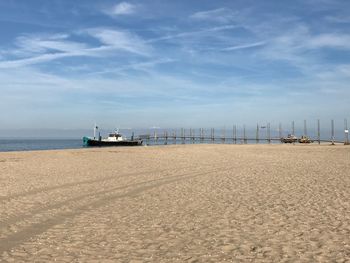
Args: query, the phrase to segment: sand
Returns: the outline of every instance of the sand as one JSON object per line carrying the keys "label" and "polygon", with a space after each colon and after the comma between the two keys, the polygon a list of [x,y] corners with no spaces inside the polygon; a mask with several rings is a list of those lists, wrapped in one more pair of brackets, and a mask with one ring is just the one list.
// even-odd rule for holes
{"label": "sand", "polygon": [[350,262],[350,146],[289,145],[178,145],[172,146],[114,148],[99,148],[68,150],[0,153],[0,262],[42,262],[49,261],[70,262],[288,262]]}

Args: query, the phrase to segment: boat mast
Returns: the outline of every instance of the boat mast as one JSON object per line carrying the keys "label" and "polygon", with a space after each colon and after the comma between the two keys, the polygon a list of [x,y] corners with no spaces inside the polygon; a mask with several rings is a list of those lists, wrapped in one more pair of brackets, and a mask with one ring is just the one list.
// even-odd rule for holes
{"label": "boat mast", "polygon": [[96,137],[96,132],[98,128],[98,127],[95,122],[94,129],[94,140]]}

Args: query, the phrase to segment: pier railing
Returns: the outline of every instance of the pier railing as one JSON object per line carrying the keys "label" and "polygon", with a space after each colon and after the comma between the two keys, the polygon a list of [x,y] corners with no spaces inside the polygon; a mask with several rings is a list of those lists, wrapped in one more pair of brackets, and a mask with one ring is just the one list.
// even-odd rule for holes
{"label": "pier railing", "polygon": [[[140,135],[139,138],[143,140],[145,144],[182,144],[215,143],[240,144],[256,143],[257,144],[261,143],[268,144],[283,143],[283,138],[286,138],[286,134],[290,134],[295,135],[296,130],[294,121],[293,121],[289,130],[287,131],[283,131],[281,122],[278,126],[278,129],[272,131],[276,134],[272,135],[270,122],[265,125],[256,124],[254,135],[251,129],[249,135],[245,125],[240,126],[234,125],[229,129],[224,128],[217,132],[214,128],[206,129],[202,128],[196,129],[187,129],[183,128],[174,130],[163,130],[161,131],[156,129],[149,133]],[[343,141],[335,136],[335,128],[334,119],[330,123],[330,128],[327,136],[321,137],[321,129],[320,120],[317,120],[316,125],[316,135],[312,136],[308,136],[308,129],[306,120],[304,120],[304,125],[302,135],[312,142],[320,144],[322,143],[341,144],[349,145],[349,131],[347,125],[347,121],[345,118],[344,123],[344,137]],[[297,141],[292,143],[297,143]]]}

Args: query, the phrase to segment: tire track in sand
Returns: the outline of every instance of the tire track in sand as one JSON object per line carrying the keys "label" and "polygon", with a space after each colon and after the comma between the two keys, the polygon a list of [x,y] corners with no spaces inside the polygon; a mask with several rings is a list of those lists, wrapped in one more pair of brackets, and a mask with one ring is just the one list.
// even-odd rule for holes
{"label": "tire track in sand", "polygon": [[91,193],[91,192],[81,195],[50,205],[41,206],[28,212],[11,216],[1,221],[1,227],[6,227],[14,224],[18,222],[34,216],[54,209],[58,209],[72,203],[86,199],[88,197],[95,197],[99,196],[106,195],[115,191],[124,190],[131,187],[135,187],[147,184],[176,178],[183,177],[190,174],[184,173],[186,174],[168,176],[161,178],[145,181],[135,183],[122,186],[115,187]]}
{"label": "tire track in sand", "polygon": [[[108,176],[100,178],[88,180],[85,180],[77,182],[68,183],[54,186],[37,188],[26,192],[16,193],[11,195],[5,196],[0,196],[0,201],[8,201],[12,199],[25,197],[30,195],[34,195],[37,194],[54,190],[58,190],[76,186],[81,185],[94,183],[99,182],[104,182],[110,180],[119,178],[118,177],[118,175],[111,175],[113,176]],[[152,170],[144,172],[138,172],[119,175],[123,177],[127,176],[131,176],[144,175],[155,173],[160,173],[165,172],[170,170],[172,169],[165,169],[161,170]],[[187,167],[180,168],[183,169],[191,168],[194,166],[189,166]]]}
{"label": "tire track in sand", "polygon": [[[223,170],[217,167],[216,169],[204,172],[189,173],[166,178],[152,180],[136,184],[141,186],[131,190],[126,193],[110,195],[107,194],[114,191],[113,190],[107,191],[102,191],[98,194],[102,196],[97,200],[80,206],[74,207],[74,211],[60,213],[46,220],[31,225],[7,237],[0,239],[0,255],[4,252],[16,247],[33,237],[45,232],[56,225],[61,224],[68,220],[72,219],[77,216],[84,213],[86,211],[98,208],[104,206],[108,203],[124,198],[132,198],[146,191],[158,188],[158,187],[180,181],[193,178],[199,176],[214,173],[219,171],[222,172]],[[65,202],[62,202],[61,206],[67,205],[69,201]],[[147,185],[150,181],[152,185]],[[92,197],[96,197],[93,193]],[[230,170],[229,168],[224,170]],[[78,200],[81,197],[77,197]],[[133,185],[128,186],[132,187]],[[50,209],[49,205],[48,209]]]}

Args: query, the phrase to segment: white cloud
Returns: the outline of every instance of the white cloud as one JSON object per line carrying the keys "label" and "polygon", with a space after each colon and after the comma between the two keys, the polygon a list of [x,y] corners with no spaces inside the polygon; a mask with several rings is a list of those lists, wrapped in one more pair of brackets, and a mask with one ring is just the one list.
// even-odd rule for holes
{"label": "white cloud", "polygon": [[[95,28],[93,29],[85,30],[85,32],[94,38],[99,40],[102,44],[101,46],[93,47],[85,43],[67,40],[70,36],[65,34],[46,36],[40,36],[36,35],[30,36],[21,36],[16,39],[15,43],[17,47],[2,53],[3,58],[0,61],[0,68],[16,68],[50,61],[67,57],[76,57],[80,56],[89,57],[104,57],[108,56],[112,53],[121,52],[127,52],[138,55],[145,56],[150,56],[151,47],[136,35],[128,32],[101,28]],[[17,59],[6,60],[7,55],[16,55]]]}
{"label": "white cloud", "polygon": [[126,31],[121,31],[104,28],[96,28],[87,30],[87,33],[97,39],[102,43],[114,49],[118,50],[122,50],[137,54],[139,55],[148,56],[150,52],[151,47],[145,43],[145,41],[136,35]]}
{"label": "white cloud", "polygon": [[350,49],[350,35],[340,34],[319,34],[321,35],[311,36],[307,42],[307,47],[314,48],[319,48],[326,47],[333,48]]}
{"label": "white cloud", "polygon": [[55,54],[45,54],[29,58],[21,59],[14,60],[0,61],[0,68],[13,68],[24,67],[29,65],[41,63],[50,61],[61,58],[67,57],[80,56],[84,54],[76,53],[57,53]]}
{"label": "white cloud", "polygon": [[216,9],[207,11],[203,11],[197,12],[191,15],[190,18],[196,20],[203,20],[214,21],[222,23],[228,23],[234,21],[236,14],[231,10],[227,8],[220,8]]}
{"label": "white cloud", "polygon": [[70,36],[66,34],[58,34],[60,35],[55,34],[50,36],[21,36],[16,39],[16,46],[18,46],[22,52],[37,53],[42,53],[49,50],[53,51],[68,52],[76,51],[88,48],[86,44],[66,40]]}
{"label": "white cloud", "polygon": [[266,44],[265,42],[255,42],[255,43],[239,45],[228,47],[221,50],[224,51],[232,51],[237,50],[250,48],[262,46]]}
{"label": "white cloud", "polygon": [[[276,35],[266,37],[265,40],[266,44],[260,49],[256,51],[258,56],[264,60],[277,60],[286,62],[306,75],[310,75],[312,72],[316,72],[323,69],[320,67],[325,67],[329,64],[327,61],[323,61],[319,53],[323,49],[346,50],[350,50],[350,35],[338,33],[320,33],[318,34],[312,33],[311,29],[305,25],[299,24],[294,27],[284,31],[278,31]],[[309,52],[311,51],[320,51],[318,52]],[[262,35],[265,32],[261,32]]]}
{"label": "white cloud", "polygon": [[127,2],[121,2],[121,3],[114,5],[111,10],[108,10],[107,13],[114,16],[125,15],[127,15],[132,14],[136,12],[136,6]]}
{"label": "white cloud", "polygon": [[117,68],[104,70],[103,71],[93,72],[90,74],[88,75],[97,75],[109,73],[116,73],[125,71],[129,70],[148,71],[148,69],[160,64],[170,63],[175,61],[177,60],[165,58],[167,59],[158,59],[145,62],[134,63],[123,66]]}
{"label": "white cloud", "polygon": [[163,36],[156,38],[151,39],[145,42],[150,43],[161,41],[163,41],[170,40],[178,38],[185,38],[196,37],[196,36],[205,34],[210,33],[222,31],[236,29],[234,28],[238,28],[241,26],[231,25],[226,25],[222,26],[219,26],[205,29],[196,31],[186,32],[182,32],[180,33]]}

